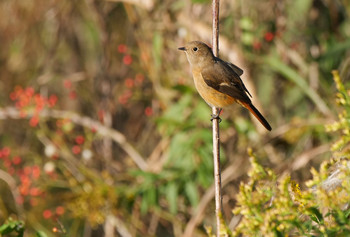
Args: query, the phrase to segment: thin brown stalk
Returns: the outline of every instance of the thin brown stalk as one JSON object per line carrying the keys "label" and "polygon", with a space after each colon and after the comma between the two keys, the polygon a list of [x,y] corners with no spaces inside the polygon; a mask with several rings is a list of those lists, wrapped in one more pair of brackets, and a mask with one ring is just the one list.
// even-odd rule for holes
{"label": "thin brown stalk", "polygon": [[[219,118],[217,118],[212,120],[213,140],[213,149],[214,171],[215,193],[215,203],[216,223],[217,233],[216,231],[218,237],[220,236],[221,223],[222,213],[222,203],[221,180],[220,157],[220,147],[219,124]],[[219,46],[219,41],[218,43],[219,35],[219,6],[220,0],[213,0],[212,3],[213,27],[213,34],[212,38],[213,52],[215,56],[218,56]],[[211,112],[214,114],[218,114],[220,109],[213,107]]]}

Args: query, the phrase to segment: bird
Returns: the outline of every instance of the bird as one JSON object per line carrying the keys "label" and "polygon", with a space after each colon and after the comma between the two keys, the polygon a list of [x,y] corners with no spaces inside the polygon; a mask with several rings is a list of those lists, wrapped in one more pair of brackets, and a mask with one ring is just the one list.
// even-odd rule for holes
{"label": "bird", "polygon": [[267,130],[271,131],[271,126],[263,116],[252,103],[250,97],[252,97],[245,85],[240,77],[243,74],[243,70],[237,66],[231,63],[214,56],[211,48],[206,44],[200,41],[192,41],[177,49],[184,51],[191,66],[195,86],[199,94],[210,107],[215,107],[219,108],[219,113],[216,115],[212,115],[212,119],[218,118],[222,108],[229,106],[235,103],[235,102],[241,105],[250,111]]}

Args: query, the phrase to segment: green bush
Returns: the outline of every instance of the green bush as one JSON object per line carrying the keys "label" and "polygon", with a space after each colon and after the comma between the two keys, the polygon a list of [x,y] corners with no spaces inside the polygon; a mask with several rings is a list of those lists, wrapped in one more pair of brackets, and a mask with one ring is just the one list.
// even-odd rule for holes
{"label": "green bush", "polygon": [[248,174],[249,182],[240,184],[240,191],[237,197],[237,206],[233,211],[234,215],[241,215],[241,220],[234,230],[231,236],[349,236],[350,232],[350,211],[348,207],[349,201],[350,186],[349,179],[350,175],[349,162],[349,151],[346,146],[350,140],[350,91],[346,90],[339,77],[338,72],[334,71],[333,76],[338,89],[337,98],[337,103],[343,109],[339,114],[339,120],[332,124],[326,126],[328,132],[341,131],[340,139],[333,144],[332,149],[332,159],[322,163],[318,172],[313,167],[311,171],[313,178],[305,183],[306,189],[302,190],[299,184],[290,179],[290,174],[285,174],[278,177],[273,171],[260,165],[251,150],[249,151],[251,162],[251,168]]}

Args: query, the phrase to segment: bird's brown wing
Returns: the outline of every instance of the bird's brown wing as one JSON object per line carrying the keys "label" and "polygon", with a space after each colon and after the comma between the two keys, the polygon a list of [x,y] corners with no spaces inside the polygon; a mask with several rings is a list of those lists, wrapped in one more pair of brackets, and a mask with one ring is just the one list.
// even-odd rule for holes
{"label": "bird's brown wing", "polygon": [[216,57],[215,58],[216,61],[220,61],[227,64],[238,76],[241,76],[243,74],[243,70],[237,66],[229,62],[221,60],[220,58]]}
{"label": "bird's brown wing", "polygon": [[229,67],[221,60],[216,62],[210,66],[203,69],[201,73],[204,80],[207,85],[222,93],[226,94],[232,97],[245,103],[251,103],[250,99],[246,93],[245,87],[239,76]]}
{"label": "bird's brown wing", "polygon": [[229,62],[221,60],[220,58],[215,57],[215,62],[214,67],[219,68],[217,67],[226,68],[229,74],[235,74],[234,78],[238,79],[236,80],[235,81],[241,85],[244,90],[245,91],[246,91],[249,96],[252,97],[252,96],[245,86],[243,82],[240,77],[243,73],[243,70],[238,67],[235,65]]}

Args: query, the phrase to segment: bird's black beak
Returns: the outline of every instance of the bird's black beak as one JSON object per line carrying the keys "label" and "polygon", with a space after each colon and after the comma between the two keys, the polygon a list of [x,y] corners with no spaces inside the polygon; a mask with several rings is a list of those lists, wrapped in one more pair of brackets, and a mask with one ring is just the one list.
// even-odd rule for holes
{"label": "bird's black beak", "polygon": [[178,50],[186,51],[186,48],[185,47],[182,47],[178,48]]}

